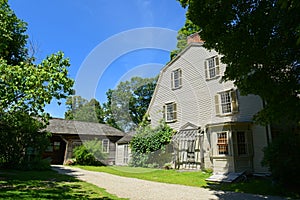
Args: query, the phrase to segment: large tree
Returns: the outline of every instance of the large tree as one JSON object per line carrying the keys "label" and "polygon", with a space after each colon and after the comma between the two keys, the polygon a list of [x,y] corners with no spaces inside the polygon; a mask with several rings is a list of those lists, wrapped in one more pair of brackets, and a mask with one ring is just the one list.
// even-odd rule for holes
{"label": "large tree", "polygon": [[50,103],[54,99],[59,100],[66,97],[72,93],[73,80],[68,77],[68,72],[69,60],[65,58],[62,52],[50,55],[40,63],[34,63],[34,58],[29,56],[26,46],[28,36],[25,33],[27,28],[27,24],[18,18],[10,8],[6,0],[0,0],[0,72],[0,133],[1,140],[0,165],[12,166],[15,167],[30,159],[25,159],[29,150],[34,148],[35,151],[30,153],[41,153],[45,145],[46,134],[42,133],[36,134],[43,126],[42,121],[46,121],[49,115],[44,110],[45,105]]}
{"label": "large tree", "polygon": [[187,18],[200,27],[201,30],[200,35],[205,42],[205,47],[209,49],[214,49],[223,55],[222,62],[227,64],[224,80],[233,80],[243,94],[254,94],[258,95],[266,102],[265,107],[256,117],[256,120],[262,123],[294,121],[298,122],[300,118],[300,106],[299,99],[300,89],[299,85],[300,79],[300,2],[291,0],[273,0],[265,1],[251,0],[241,1],[225,0],[215,1],[193,0],[179,0],[183,7],[188,7]]}
{"label": "large tree", "polygon": [[116,88],[116,89],[107,91],[107,96],[108,102],[104,104],[105,114],[106,112],[106,117],[105,122],[113,126],[121,129],[125,131],[129,131],[135,129],[142,120],[144,115],[145,114],[149,104],[156,85],[157,78],[149,78],[133,77],[130,81],[120,82]]}
{"label": "large tree", "polygon": [[187,38],[188,36],[197,32],[201,29],[200,28],[189,20],[190,19],[186,19],[186,21],[183,27],[178,31],[177,38],[177,45],[175,50],[171,51],[170,56],[171,60],[172,59],[182,51],[187,45]]}
{"label": "large tree", "polygon": [[84,121],[91,122],[104,123],[104,112],[100,104],[96,99],[92,99],[89,101],[85,99],[80,96],[70,96],[69,98],[68,96],[66,103],[67,107],[67,111],[65,113],[65,119],[72,120]]}

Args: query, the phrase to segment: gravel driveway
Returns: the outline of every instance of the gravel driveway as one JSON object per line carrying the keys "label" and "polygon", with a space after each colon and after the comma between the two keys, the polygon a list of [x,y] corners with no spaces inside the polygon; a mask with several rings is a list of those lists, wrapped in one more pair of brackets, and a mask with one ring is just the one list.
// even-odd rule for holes
{"label": "gravel driveway", "polygon": [[107,190],[107,192],[111,193],[123,198],[128,198],[131,200],[203,200],[218,200],[216,199],[225,200],[280,200],[285,199],[280,197],[246,194],[240,193],[219,191],[215,191],[197,187],[185,186],[173,184],[160,183],[156,182],[141,180],[139,179],[122,177],[101,172],[94,172],[72,167],[57,165],[53,165],[52,168],[62,174],[65,174],[77,177],[79,179],[91,183]]}

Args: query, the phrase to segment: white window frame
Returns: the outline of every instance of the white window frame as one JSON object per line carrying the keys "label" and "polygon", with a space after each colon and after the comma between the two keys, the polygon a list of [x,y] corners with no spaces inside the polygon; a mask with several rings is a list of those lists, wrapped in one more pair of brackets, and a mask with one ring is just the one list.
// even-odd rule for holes
{"label": "white window frame", "polygon": [[238,99],[237,90],[234,90],[233,89],[229,90],[220,92],[215,95],[215,107],[216,115],[219,116],[223,116],[232,115],[238,113]]}
{"label": "white window frame", "polygon": [[218,56],[214,56],[210,58],[209,58],[204,61],[205,70],[205,74],[206,80],[209,80],[217,78],[220,76],[220,60]]}
{"label": "white window frame", "polygon": [[165,122],[175,122],[177,119],[177,104],[175,102],[171,102],[169,103],[165,103],[164,108],[163,106],[164,116]]}
{"label": "white window frame", "polygon": [[182,87],[182,70],[180,69],[176,69],[177,70],[173,70],[171,73],[171,88],[174,89],[178,89]]}
{"label": "white window frame", "polygon": [[109,143],[110,145],[109,139],[103,139],[102,142],[102,152],[105,153],[109,153]]}

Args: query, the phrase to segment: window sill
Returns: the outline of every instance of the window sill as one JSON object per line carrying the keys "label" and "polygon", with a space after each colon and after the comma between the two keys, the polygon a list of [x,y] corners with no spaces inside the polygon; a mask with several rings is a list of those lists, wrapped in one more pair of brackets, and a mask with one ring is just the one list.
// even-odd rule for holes
{"label": "window sill", "polygon": [[221,117],[233,116],[234,115],[238,113],[238,112],[234,113],[228,113],[216,115],[216,116]]}
{"label": "window sill", "polygon": [[228,155],[215,155],[211,156],[211,158],[216,159],[225,159],[233,157],[234,156]]}
{"label": "window sill", "polygon": [[165,121],[165,123],[174,123],[178,121],[176,119],[174,120]]}
{"label": "window sill", "polygon": [[209,81],[217,79],[221,76],[219,75],[217,76],[216,76],[212,78],[206,78],[206,81]]}
{"label": "window sill", "polygon": [[177,90],[182,88],[182,86],[178,86],[180,87],[172,88],[172,90]]}

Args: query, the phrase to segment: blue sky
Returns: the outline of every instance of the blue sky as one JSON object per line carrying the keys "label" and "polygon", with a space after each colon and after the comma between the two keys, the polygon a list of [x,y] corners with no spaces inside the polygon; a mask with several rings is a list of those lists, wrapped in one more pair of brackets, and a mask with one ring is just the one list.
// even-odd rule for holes
{"label": "blue sky", "polygon": [[[28,23],[28,28],[27,33],[32,41],[38,47],[36,56],[39,62],[47,56],[60,50],[64,52],[66,57],[70,58],[71,66],[69,69],[70,76],[83,86],[82,82],[85,82],[84,86],[87,91],[90,88],[96,88],[91,93],[85,94],[78,89],[80,95],[86,98],[94,97],[102,103],[106,100],[105,92],[110,88],[114,88],[119,81],[126,80],[134,76],[152,77],[158,74],[160,69],[169,61],[169,51],[176,47],[176,32],[184,25],[185,19],[185,11],[176,0],[68,0],[28,0],[24,1],[16,0],[10,0],[9,4],[19,18]],[[66,109],[64,105],[59,106],[54,102],[45,108],[54,117],[63,117]],[[93,75],[95,75],[94,81],[91,82]]]}

